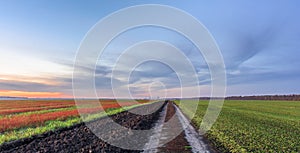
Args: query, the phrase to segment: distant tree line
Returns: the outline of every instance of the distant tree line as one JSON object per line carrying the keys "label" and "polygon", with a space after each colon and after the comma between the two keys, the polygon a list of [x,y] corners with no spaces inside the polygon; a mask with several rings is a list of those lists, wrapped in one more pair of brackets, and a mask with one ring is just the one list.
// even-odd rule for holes
{"label": "distant tree line", "polygon": [[294,95],[267,95],[251,96],[235,96],[227,97],[224,99],[229,100],[278,100],[295,101],[300,101],[300,95],[292,94]]}
{"label": "distant tree line", "polygon": [[26,97],[16,97],[4,96],[0,96],[0,100],[18,100],[29,99]]}

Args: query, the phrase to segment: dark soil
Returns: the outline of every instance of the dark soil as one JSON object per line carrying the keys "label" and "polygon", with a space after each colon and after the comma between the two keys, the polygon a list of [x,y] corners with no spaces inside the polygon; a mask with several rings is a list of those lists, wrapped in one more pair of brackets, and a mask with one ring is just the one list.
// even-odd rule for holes
{"label": "dark soil", "polygon": [[[49,132],[41,135],[34,136],[30,138],[23,139],[4,144],[0,146],[0,152],[2,153],[31,152],[59,152],[63,153],[72,152],[132,152],[142,152],[137,150],[127,150],[116,147],[111,145],[100,139],[83,123],[76,125],[71,127],[58,130],[53,132]],[[124,127],[136,130],[149,129],[153,127],[155,122],[159,116],[159,112],[161,111],[163,105],[163,101],[149,105],[141,106],[142,107],[134,108],[137,112],[140,111],[158,110],[153,113],[148,115],[137,115],[126,111],[109,117]],[[87,123],[92,128],[96,127],[98,128],[102,126],[110,124],[108,117]],[[120,137],[120,141],[125,141],[131,136],[125,137],[122,131],[113,131],[109,129],[110,134],[106,134],[112,137]],[[143,142],[139,142],[140,145],[144,145],[148,141],[146,137]]]}

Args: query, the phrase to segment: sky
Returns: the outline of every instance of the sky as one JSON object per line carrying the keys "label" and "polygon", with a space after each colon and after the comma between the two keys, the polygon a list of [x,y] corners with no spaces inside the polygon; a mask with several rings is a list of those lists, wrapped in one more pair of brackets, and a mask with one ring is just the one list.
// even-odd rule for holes
{"label": "sky", "polygon": [[[241,95],[288,94],[300,94],[300,67],[300,26],[299,11],[300,2],[296,0],[281,1],[277,0],[271,1],[240,1],[236,0],[222,1],[200,1],[196,0],[187,2],[177,0],[155,1],[121,1],[107,0],[99,1],[67,0],[63,1],[55,0],[30,0],[26,1],[16,0],[10,1],[0,1],[0,96],[48,97],[69,98],[73,97],[72,79],[77,80],[83,84],[87,81],[84,76],[85,72],[90,70],[90,65],[82,65],[82,76],[78,78],[72,78],[74,60],[80,44],[88,32],[95,24],[108,15],[120,9],[136,5],[149,4],[159,4],[171,6],[182,10],[193,16],[205,26],[214,38],[219,47],[225,63],[227,81],[226,96]],[[145,26],[128,30],[117,37],[108,45],[99,59],[95,71],[95,85],[97,94],[101,97],[113,97],[111,80],[126,84],[133,97],[163,97],[167,92],[169,97],[176,97],[180,91],[180,82],[174,70],[167,65],[156,61],[147,61],[136,66],[127,81],[111,75],[114,65],[124,50],[137,43],[149,40],[157,40],[166,42],[178,48],[191,62],[198,76],[199,84],[190,84],[186,89],[191,91],[191,96],[210,96],[210,74],[206,63],[198,48],[189,40],[180,34],[172,30],[159,27]],[[144,55],[136,53],[128,61],[140,58]],[[83,90],[80,96],[87,97],[92,96]],[[201,93],[192,92],[196,87],[200,87]],[[130,63],[123,62],[122,67]],[[120,73],[126,73],[121,67]],[[120,20],[120,25],[124,21]]]}

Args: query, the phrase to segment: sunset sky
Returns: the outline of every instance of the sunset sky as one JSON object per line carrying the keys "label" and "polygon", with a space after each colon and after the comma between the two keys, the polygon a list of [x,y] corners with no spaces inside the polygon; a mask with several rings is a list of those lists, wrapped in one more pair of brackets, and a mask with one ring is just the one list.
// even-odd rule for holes
{"label": "sunset sky", "polygon": [[[191,1],[169,0],[163,1],[129,1],[105,0],[101,1],[41,0],[29,0],[25,1],[17,0],[6,1],[2,0],[0,4],[0,96],[49,97],[68,98],[72,97],[72,84],[73,62],[78,48],[86,33],[101,19],[117,10],[134,5],[149,4],[160,4],[172,6],[183,10],[192,15],[205,25],[216,41],[223,56],[226,68],[227,82],[227,96],[234,95],[286,94],[300,94],[300,88],[300,27],[299,9],[300,1],[295,0],[281,1],[240,1],[236,0],[203,2],[195,0]],[[149,40],[161,40],[172,44],[181,50],[191,61],[199,75],[200,88],[202,88],[202,95],[209,95],[209,80],[210,76],[205,62],[195,46],[188,40],[176,32],[167,29],[151,27],[143,27],[129,30],[112,41],[99,60],[94,74],[97,74],[96,83],[97,92],[103,97],[113,97],[110,83],[111,79],[118,79],[109,77],[115,61],[124,50],[137,42]],[[176,96],[180,86],[176,76],[170,68],[160,63],[146,62],[133,71],[129,83],[133,95],[137,97],[149,97],[148,89],[152,87],[155,96],[160,96],[162,88],[166,88],[170,92],[170,96]],[[81,97],[90,97],[89,93],[84,93]],[[86,67],[82,66],[83,75]],[[194,90],[192,85],[189,89]],[[163,87],[159,82],[164,83]]]}

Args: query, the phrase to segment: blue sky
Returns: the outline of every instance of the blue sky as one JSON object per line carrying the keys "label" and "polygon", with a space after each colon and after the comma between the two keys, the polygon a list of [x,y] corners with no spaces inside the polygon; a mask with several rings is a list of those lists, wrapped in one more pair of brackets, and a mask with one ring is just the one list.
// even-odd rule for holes
{"label": "blue sky", "polygon": [[[279,94],[292,94],[300,92],[299,82],[300,66],[300,18],[299,1],[250,1],[244,2],[231,0],[222,2],[212,1],[208,2],[200,1],[193,1],[187,2],[175,0],[165,1],[75,1],[68,0],[38,1],[30,0],[26,1],[13,0],[9,1],[0,1],[0,95],[19,95],[38,97],[70,97],[72,93],[72,64],[81,41],[91,27],[104,17],[120,9],[134,5],[147,4],[162,4],[172,6],[183,10],[192,15],[205,25],[216,41],[224,58],[227,74],[227,95]],[[189,40],[175,32],[166,29],[151,27],[144,27],[129,30],[114,40],[105,51],[98,63],[96,85],[99,92],[111,96],[110,92],[105,90],[112,87],[107,83],[111,81],[107,74],[111,73],[113,63],[124,49],[137,42],[154,39],[168,42],[181,49],[185,55],[189,57],[199,75],[200,85],[207,89],[209,74],[201,55]],[[172,70],[165,65],[153,62],[148,62],[139,66],[130,79],[131,91],[135,96],[147,96],[147,91],[145,87],[155,81],[164,83],[166,88],[171,90],[178,88],[178,81],[176,75],[172,75]],[[155,83],[150,87],[156,91]],[[157,88],[162,88],[161,84],[157,83]],[[202,95],[208,95],[208,91]]]}

